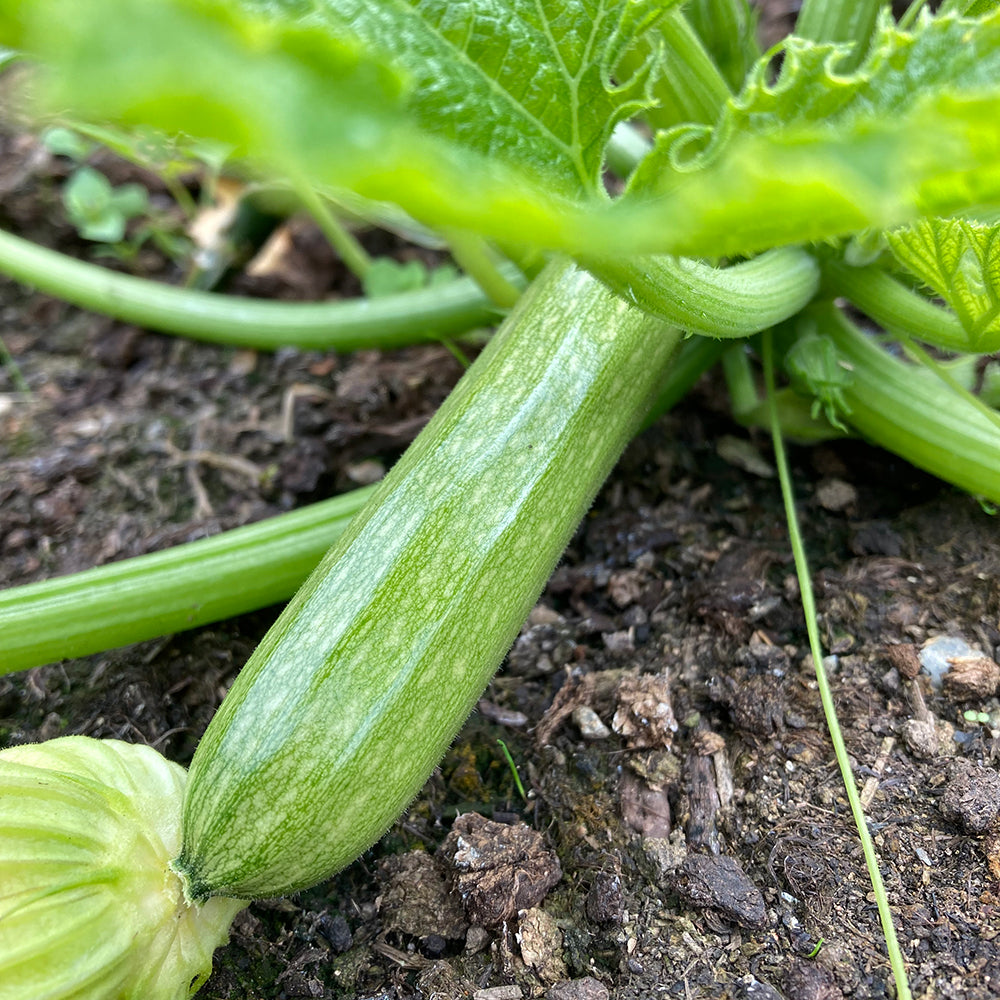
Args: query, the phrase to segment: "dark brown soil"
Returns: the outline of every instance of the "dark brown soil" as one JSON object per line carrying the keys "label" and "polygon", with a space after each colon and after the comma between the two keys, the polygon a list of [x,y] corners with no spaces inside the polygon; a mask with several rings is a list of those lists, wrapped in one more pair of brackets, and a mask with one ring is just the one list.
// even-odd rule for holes
{"label": "dark brown soil", "polygon": [[[632,445],[581,528],[506,663],[427,788],[381,844],[331,882],[290,899],[255,904],[238,920],[203,995],[207,1000],[263,998],[653,998],[875,998],[893,995],[880,927],[820,708],[775,480],[733,463],[732,437],[770,461],[765,441],[730,424],[712,379]],[[2,338],[31,392],[21,393],[9,367],[0,368],[0,570],[4,586],[25,583],[194,539],[351,488],[392,464],[460,374],[460,365],[443,346],[346,356],[285,350],[269,355],[215,348],[152,334],[78,311],[2,280]],[[911,679],[914,649],[937,634],[962,637],[991,661],[1000,643],[1000,558],[995,521],[974,502],[860,442],[793,451],[796,482],[839,716],[865,797],[915,997],[985,999],[1000,994],[996,679],[931,687],[922,673]],[[184,763],[229,683],[277,613],[272,608],[212,627],[0,679],[0,745],[77,733],[145,742]],[[0,191],[0,223],[79,255],[90,253],[57,214],[57,177],[44,157]],[[34,155],[26,140],[7,138],[4,167]],[[322,285],[342,285],[333,262],[313,256]],[[521,799],[499,741],[508,746],[529,794]],[[152,256],[139,267],[169,276],[172,267]],[[478,869],[462,851],[472,838],[485,862]],[[295,393],[293,424],[281,419],[288,393]],[[986,723],[965,721],[966,710],[985,713]]]}

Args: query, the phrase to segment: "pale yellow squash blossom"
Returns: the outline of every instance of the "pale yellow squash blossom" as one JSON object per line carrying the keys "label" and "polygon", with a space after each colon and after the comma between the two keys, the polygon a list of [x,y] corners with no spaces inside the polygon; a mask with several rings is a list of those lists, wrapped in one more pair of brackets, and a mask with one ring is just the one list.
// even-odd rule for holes
{"label": "pale yellow squash blossom", "polygon": [[195,907],[185,901],[180,880],[168,866],[180,849],[181,805],[187,772],[149,747],[78,736],[0,750],[0,1000],[185,1000],[208,978],[214,949],[227,940],[230,923],[247,901],[217,898]]}

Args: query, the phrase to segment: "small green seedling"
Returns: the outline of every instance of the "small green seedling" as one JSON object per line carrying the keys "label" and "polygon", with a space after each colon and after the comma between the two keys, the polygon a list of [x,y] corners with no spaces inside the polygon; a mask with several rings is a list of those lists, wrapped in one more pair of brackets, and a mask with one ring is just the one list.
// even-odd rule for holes
{"label": "small green seedling", "polygon": [[148,195],[145,188],[135,182],[114,187],[102,173],[88,166],[81,166],[70,177],[63,190],[63,203],[70,220],[85,239],[111,244],[122,243],[129,222],[149,212]]}
{"label": "small green seedling", "polygon": [[991,722],[989,713],[980,710],[968,709],[963,712],[963,717],[965,721],[985,726]]}
{"label": "small green seedling", "polygon": [[498,738],[497,742],[501,747],[504,755],[509,767],[519,794],[523,801],[527,802],[528,798],[512,755],[507,745],[504,740]]}

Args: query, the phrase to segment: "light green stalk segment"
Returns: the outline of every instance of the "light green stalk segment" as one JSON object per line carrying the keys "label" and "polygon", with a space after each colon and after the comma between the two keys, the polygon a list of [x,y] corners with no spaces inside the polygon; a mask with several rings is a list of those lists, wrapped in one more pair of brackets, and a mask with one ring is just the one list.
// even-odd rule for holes
{"label": "light green stalk segment", "polygon": [[1000,413],[964,385],[958,377],[950,371],[946,364],[934,358],[912,338],[901,336],[900,341],[906,354],[913,360],[931,372],[954,393],[974,408],[1000,431]]}
{"label": "light green stalk segment", "polygon": [[365,488],[302,509],[206,539],[51,580],[0,591],[0,674],[132,643],[213,622],[287,599],[309,574],[373,491]]}
{"label": "light green stalk segment", "polygon": [[881,0],[804,0],[795,25],[794,33],[800,37],[819,42],[834,42],[855,43],[855,50],[843,59],[841,65],[844,70],[856,67],[864,57],[873,34],[880,9],[884,6]]}
{"label": "light green stalk segment", "polygon": [[909,336],[948,350],[963,352],[968,350],[969,336],[954,313],[932,303],[919,293],[908,288],[878,267],[852,267],[840,261],[831,260],[823,264],[824,280],[831,291],[848,299],[875,321],[891,333]]}
{"label": "light green stalk segment", "polygon": [[[0,272],[81,307],[153,329],[217,343],[270,350],[283,346],[351,351],[362,348],[389,348],[436,340],[496,322],[500,313],[471,278],[461,278],[447,285],[373,299],[315,303],[289,303],[241,298],[172,287],[87,264],[0,230]],[[509,282],[522,288],[525,281],[514,266],[504,266],[500,271]]]}
{"label": "light green stalk segment", "polygon": [[531,285],[503,326],[259,646],[213,720],[193,760],[184,817],[185,849],[176,864],[194,900],[218,894],[266,898],[316,883],[350,862],[380,836],[425,782],[496,669],[576,527],[625,444],[640,424],[670,364],[681,335],[632,307],[566,261],[556,261]]}
{"label": "light green stalk segment", "polygon": [[465,272],[470,276],[497,307],[505,310],[511,308],[520,296],[523,286],[507,278],[499,266],[499,261],[483,238],[467,231],[445,229],[444,235],[448,242],[454,259]]}
{"label": "light green stalk segment", "polygon": [[588,269],[629,302],[687,332],[725,338],[749,336],[793,316],[811,300],[819,285],[819,265],[809,253],[799,247],[785,247],[769,251],[751,260],[725,268],[716,268],[695,259],[671,257],[605,258],[580,260]]}
{"label": "light green stalk segment", "polygon": [[356,277],[363,280],[371,267],[372,261],[367,252],[356,238],[336,216],[327,203],[311,184],[303,180],[295,188],[296,192],[321,229],[325,237],[347,267]]}
{"label": "light green stalk segment", "polygon": [[695,30],[729,86],[737,90],[741,87],[748,70],[761,53],[756,37],[756,29],[759,15],[747,0],[689,0],[684,9],[685,16]]}
{"label": "light green stalk segment", "polygon": [[771,331],[767,331],[762,338],[764,375],[769,407],[772,438],[790,540],[794,558],[802,606],[824,714],[872,884],[896,986],[898,1000],[911,1000],[905,966],[899,946],[875,848],[869,831],[837,716],[832,693],[824,667],[815,602],[806,554],[799,527],[790,474],[781,433],[776,398]]}
{"label": "light green stalk segment", "polygon": [[654,84],[653,90],[659,103],[644,114],[654,128],[667,128],[687,122],[714,124],[731,93],[728,84],[682,11],[670,11],[658,25],[655,32],[667,49],[660,73]]}

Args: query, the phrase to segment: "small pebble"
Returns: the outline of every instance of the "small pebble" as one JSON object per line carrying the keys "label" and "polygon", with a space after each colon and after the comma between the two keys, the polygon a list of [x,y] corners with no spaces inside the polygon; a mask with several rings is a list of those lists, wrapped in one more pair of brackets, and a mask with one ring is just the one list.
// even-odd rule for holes
{"label": "small pebble", "polygon": [[584,738],[588,740],[598,740],[607,738],[611,735],[611,731],[603,722],[595,711],[588,706],[582,705],[573,710],[572,717],[573,721]]}
{"label": "small pebble", "polygon": [[846,481],[834,478],[822,481],[817,487],[815,497],[820,506],[827,510],[834,511],[842,511],[856,503],[858,499],[858,494],[856,488]]}
{"label": "small pebble", "polygon": [[477,990],[473,995],[473,1000],[522,1000],[523,994],[519,986],[513,985],[506,985]]}
{"label": "small pebble", "polygon": [[963,638],[952,636],[941,636],[927,642],[920,651],[919,658],[922,667],[926,673],[930,675],[932,684],[935,689],[940,689],[945,675],[951,668],[950,659],[958,657],[968,657],[977,655]]}
{"label": "small pebble", "polygon": [[554,985],[547,990],[545,996],[546,1000],[609,1000],[609,991],[600,981],[593,977],[585,977],[580,979],[568,981]]}

